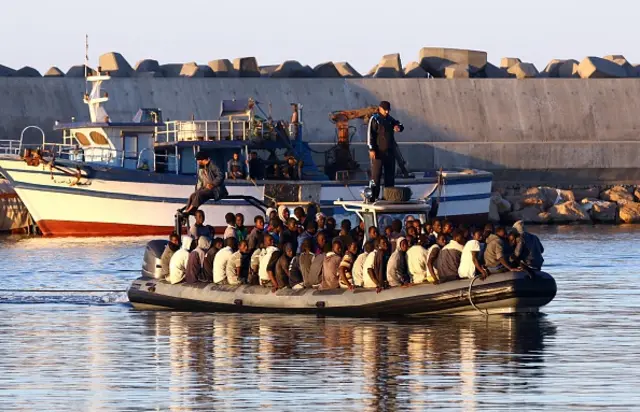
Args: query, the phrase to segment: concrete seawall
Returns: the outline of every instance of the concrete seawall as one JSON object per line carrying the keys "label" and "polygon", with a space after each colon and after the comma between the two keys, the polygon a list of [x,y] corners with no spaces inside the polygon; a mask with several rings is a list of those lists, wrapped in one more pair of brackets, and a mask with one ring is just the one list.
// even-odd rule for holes
{"label": "concrete seawall", "polygon": [[[187,119],[194,115],[198,119],[218,119],[221,99],[255,97],[266,111],[271,101],[275,118],[288,118],[290,102],[303,103],[306,137],[318,149],[328,148],[335,136],[334,126],[328,119],[328,113],[335,110],[363,107],[384,99],[392,101],[394,116],[404,122],[406,130],[397,137],[411,168],[474,167],[494,171],[498,180],[553,184],[626,183],[640,181],[640,79],[542,79],[517,81],[510,79],[326,79],[114,78],[104,86],[111,98],[106,106],[113,122],[131,119],[139,107],[160,107],[166,119]],[[85,84],[82,78],[0,78],[0,139],[17,138],[24,126],[36,124],[51,134],[54,120],[67,121],[73,116],[78,120],[86,120],[89,114],[82,100]],[[360,128],[353,142],[364,142],[364,126]],[[365,163],[364,148],[360,143],[358,157]]]}

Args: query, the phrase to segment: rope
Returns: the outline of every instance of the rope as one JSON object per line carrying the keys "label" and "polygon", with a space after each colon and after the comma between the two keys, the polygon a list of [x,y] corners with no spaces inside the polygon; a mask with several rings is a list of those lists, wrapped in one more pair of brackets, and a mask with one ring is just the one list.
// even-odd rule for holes
{"label": "rope", "polygon": [[9,293],[104,293],[123,293],[128,291],[126,290],[120,290],[90,289],[0,289],[0,292]]}
{"label": "rope", "polygon": [[472,299],[472,295],[471,293],[472,287],[476,279],[480,278],[480,276],[475,276],[471,281],[469,285],[468,294],[469,301],[474,309],[486,317],[490,316],[488,310],[483,311],[476,306]]}

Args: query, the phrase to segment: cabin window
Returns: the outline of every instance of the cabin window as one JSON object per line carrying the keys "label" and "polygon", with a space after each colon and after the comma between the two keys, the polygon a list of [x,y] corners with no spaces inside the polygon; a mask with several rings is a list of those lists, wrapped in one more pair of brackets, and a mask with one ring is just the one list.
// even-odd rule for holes
{"label": "cabin window", "polygon": [[82,133],[78,132],[76,132],[75,135],[75,137],[79,143],[83,146],[91,146],[91,144],[87,136]]}
{"label": "cabin window", "polygon": [[106,137],[102,134],[98,132],[94,131],[90,133],[91,140],[96,144],[99,145],[108,145],[108,141]]}

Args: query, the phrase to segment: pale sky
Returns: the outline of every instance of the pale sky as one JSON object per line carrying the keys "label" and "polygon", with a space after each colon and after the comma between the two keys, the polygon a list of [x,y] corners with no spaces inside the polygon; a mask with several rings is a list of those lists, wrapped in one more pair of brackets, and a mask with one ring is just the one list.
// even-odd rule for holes
{"label": "pale sky", "polygon": [[90,35],[90,64],[95,67],[100,54],[111,51],[121,52],[132,66],[140,59],[153,58],[165,63],[196,61],[202,64],[214,59],[256,56],[260,65],[275,64],[290,59],[313,66],[324,61],[347,61],[364,74],[385,54],[400,52],[403,64],[416,60],[421,47],[449,47],[485,50],[494,64],[498,64],[501,57],[519,57],[524,61],[533,62],[541,71],[552,58],[573,58],[580,60],[588,55],[624,54],[632,64],[640,63],[637,23],[640,4],[637,0],[483,0],[393,1],[305,0],[237,1],[197,0],[64,0],[60,1],[42,0],[18,1],[2,0],[2,16],[0,29],[0,63],[17,69],[28,64],[43,72],[55,64],[65,71],[72,65],[82,63],[84,59],[84,34]]}

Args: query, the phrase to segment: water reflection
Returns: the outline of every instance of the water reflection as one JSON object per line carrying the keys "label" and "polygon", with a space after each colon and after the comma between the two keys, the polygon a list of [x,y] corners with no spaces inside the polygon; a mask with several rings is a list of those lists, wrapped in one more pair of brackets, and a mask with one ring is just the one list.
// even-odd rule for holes
{"label": "water reflection", "polygon": [[555,334],[555,326],[544,318],[505,317],[486,320],[479,318],[444,318],[427,321],[385,323],[369,321],[305,317],[215,315],[157,312],[146,315],[146,332],[155,346],[151,350],[162,358],[166,352],[170,367],[169,377],[170,404],[181,410],[185,408],[233,408],[242,407],[278,409],[284,406],[293,407],[312,397],[323,401],[322,409],[350,409],[370,411],[404,409],[423,410],[432,404],[444,400],[455,403],[464,410],[473,411],[482,406],[483,391],[508,393],[513,384],[519,390],[536,391],[543,377],[545,341]]}

